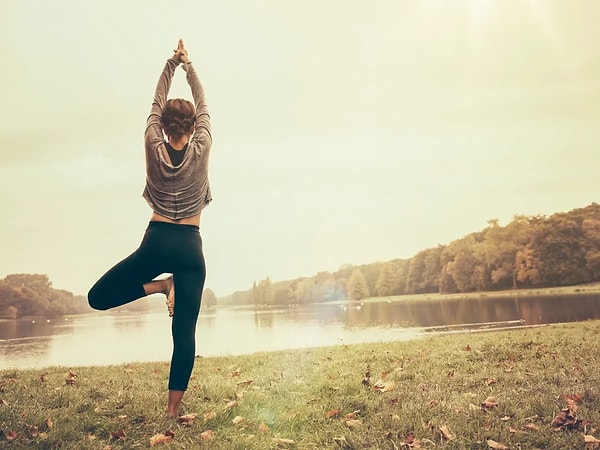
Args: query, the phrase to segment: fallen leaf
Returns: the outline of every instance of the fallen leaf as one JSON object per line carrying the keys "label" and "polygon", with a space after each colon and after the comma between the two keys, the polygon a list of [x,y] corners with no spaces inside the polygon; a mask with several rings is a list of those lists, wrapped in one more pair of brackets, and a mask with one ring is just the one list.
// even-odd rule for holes
{"label": "fallen leaf", "polygon": [[237,383],[238,386],[247,386],[251,385],[254,381],[250,379],[251,380],[247,380],[243,381]]}
{"label": "fallen leaf", "polygon": [[195,413],[191,413],[189,414],[183,415],[178,417],[177,421],[182,424],[186,425],[190,425],[194,423],[197,416],[197,414]]}
{"label": "fallen leaf", "polygon": [[73,377],[74,378],[78,377],[78,374],[71,369],[69,369],[68,374],[69,377]]}
{"label": "fallen leaf", "polygon": [[7,440],[11,441],[17,438],[17,434],[16,431],[12,430],[10,431],[8,431],[5,436]]}
{"label": "fallen leaf", "polygon": [[261,433],[266,433],[269,431],[269,427],[263,422],[261,422],[258,427],[258,432]]}
{"label": "fallen leaf", "polygon": [[27,428],[29,435],[33,437],[38,435],[39,433],[38,427],[35,425],[29,425]]}
{"label": "fallen leaf", "polygon": [[600,439],[595,438],[593,435],[584,435],[584,442],[587,450],[593,450],[600,449]]}
{"label": "fallen leaf", "polygon": [[225,410],[228,410],[232,409],[238,405],[238,402],[234,400],[232,400],[227,403],[225,407]]}
{"label": "fallen leaf", "polygon": [[349,419],[347,420],[354,419],[355,419],[360,412],[360,410],[355,410],[355,411],[348,413],[344,415],[344,419]]}
{"label": "fallen leaf", "polygon": [[506,446],[493,440],[490,439],[486,441],[489,448],[497,450],[509,450],[509,447]]}
{"label": "fallen leaf", "polygon": [[384,382],[380,379],[378,382],[373,385],[373,389],[377,390],[380,392],[386,392],[391,391],[396,387],[396,383],[394,381]]}
{"label": "fallen leaf", "polygon": [[167,429],[164,434],[167,436],[173,437],[174,439],[175,435],[175,432],[170,429]]}
{"label": "fallen leaf", "polygon": [[53,423],[51,419],[50,418],[46,418],[44,422],[45,425],[48,430],[52,429],[53,425]]}
{"label": "fallen leaf", "polygon": [[327,418],[331,418],[339,415],[340,414],[340,410],[338,409],[334,409],[329,411],[326,413]]}
{"label": "fallen leaf", "polygon": [[41,382],[46,382],[48,378],[47,375],[49,374],[45,373],[42,373],[39,378]]}
{"label": "fallen leaf", "polygon": [[239,368],[235,369],[235,370],[231,372],[231,377],[236,377],[240,375],[241,373],[241,368]]}
{"label": "fallen leaf", "polygon": [[285,446],[290,445],[295,443],[295,441],[291,439],[281,438],[274,438],[273,437],[272,442],[277,445],[281,445]]}
{"label": "fallen leaf", "polygon": [[232,422],[234,425],[238,425],[244,422],[245,421],[244,417],[237,415],[239,416],[235,416],[232,420]]}
{"label": "fallen leaf", "polygon": [[404,443],[409,445],[410,446],[412,445],[415,440],[415,436],[414,433],[410,432],[404,436]]}
{"label": "fallen leaf", "polygon": [[200,438],[204,441],[208,441],[213,440],[216,434],[214,431],[210,430],[206,430],[200,434]]}
{"label": "fallen leaf", "polygon": [[498,404],[495,398],[490,396],[486,398],[486,400],[480,405],[484,408],[487,409],[491,409],[497,406],[498,406]]}
{"label": "fallen leaf", "polygon": [[204,414],[203,417],[203,421],[206,422],[210,420],[215,418],[216,417],[216,413],[214,411],[210,411],[210,412]]}
{"label": "fallen leaf", "polygon": [[156,434],[150,438],[150,447],[153,447],[157,445],[168,443],[173,441],[174,437],[172,436],[168,436],[164,434]]}
{"label": "fallen leaf", "polygon": [[509,432],[512,434],[516,434],[517,432],[517,430],[515,428],[511,427],[509,427]]}
{"label": "fallen leaf", "polygon": [[472,349],[470,345],[468,343],[465,347],[465,351],[471,351]]}
{"label": "fallen leaf", "polygon": [[439,403],[439,402],[435,400],[430,400],[432,401],[429,401],[428,405],[431,409],[432,408],[438,405]]}
{"label": "fallen leaf", "polygon": [[351,428],[358,427],[362,426],[362,420],[358,419],[348,419],[350,420],[345,420],[345,424]]}
{"label": "fallen leaf", "polygon": [[539,427],[533,423],[526,424],[528,425],[523,426],[523,429],[530,431],[535,431],[539,430]]}
{"label": "fallen leaf", "polygon": [[449,441],[454,439],[455,437],[453,434],[445,424],[444,426],[440,427],[440,431],[442,435],[443,438]]}
{"label": "fallen leaf", "polygon": [[113,439],[117,440],[120,439],[124,439],[126,436],[125,431],[122,429],[120,429],[116,432],[112,432],[110,433]]}
{"label": "fallen leaf", "polygon": [[75,381],[75,377],[68,376],[65,381],[67,385],[71,385],[70,386],[74,385]]}
{"label": "fallen leaf", "polygon": [[579,403],[582,403],[582,399],[581,395],[577,394],[570,394],[565,396],[566,404],[567,408],[569,408],[573,413],[577,412]]}
{"label": "fallen leaf", "polygon": [[569,408],[565,408],[560,411],[554,418],[551,423],[552,427],[572,429],[576,428],[580,425],[582,421],[575,416]]}
{"label": "fallen leaf", "polygon": [[496,384],[498,381],[494,378],[488,377],[484,377],[483,380],[484,381],[486,385]]}

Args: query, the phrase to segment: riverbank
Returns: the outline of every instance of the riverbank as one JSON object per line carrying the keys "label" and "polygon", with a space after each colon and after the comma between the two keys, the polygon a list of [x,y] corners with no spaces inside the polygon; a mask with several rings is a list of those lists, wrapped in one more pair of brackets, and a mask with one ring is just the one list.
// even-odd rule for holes
{"label": "riverbank", "polygon": [[432,293],[420,294],[412,294],[382,297],[373,297],[363,300],[370,302],[393,301],[443,300],[464,299],[495,298],[511,298],[539,296],[565,296],[585,294],[600,294],[600,282],[569,286],[538,288],[531,288],[513,289],[497,291],[473,292],[445,294]]}
{"label": "riverbank", "polygon": [[[600,320],[498,332],[446,335],[412,341],[332,347],[214,358],[198,358],[179,422],[163,416],[168,367],[166,363],[0,371],[0,447],[17,448],[119,449],[149,446],[165,440],[164,448],[262,449],[269,448],[323,449],[478,448],[503,448],[493,442],[512,448],[584,448],[584,435],[600,437],[600,350],[595,338],[600,332]],[[553,419],[568,405],[572,409],[571,426],[552,426]]]}

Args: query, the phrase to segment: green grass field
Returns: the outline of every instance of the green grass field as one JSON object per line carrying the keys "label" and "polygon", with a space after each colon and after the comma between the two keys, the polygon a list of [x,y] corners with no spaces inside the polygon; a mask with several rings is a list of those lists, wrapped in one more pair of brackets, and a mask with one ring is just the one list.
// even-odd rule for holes
{"label": "green grass field", "polygon": [[493,332],[445,335],[406,342],[355,345],[216,358],[198,358],[180,420],[167,419],[164,414],[168,365],[162,362],[100,367],[49,368],[44,370],[0,371],[0,448],[80,449],[179,448],[250,449],[407,449],[416,448],[455,449],[594,449],[594,438],[600,440],[600,321],[589,322]]}

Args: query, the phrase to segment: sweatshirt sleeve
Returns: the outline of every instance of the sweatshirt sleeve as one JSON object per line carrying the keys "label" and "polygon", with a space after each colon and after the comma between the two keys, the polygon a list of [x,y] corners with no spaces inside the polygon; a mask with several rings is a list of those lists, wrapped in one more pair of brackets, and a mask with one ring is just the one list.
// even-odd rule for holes
{"label": "sweatshirt sleeve", "polygon": [[186,79],[191,89],[196,111],[194,135],[192,140],[200,142],[200,149],[211,145],[212,141],[210,119],[206,103],[203,87],[192,63],[188,61],[188,63],[183,64],[183,68],[186,72]]}
{"label": "sweatshirt sleeve", "polygon": [[177,60],[168,59],[159,78],[156,88],[150,114],[146,122],[145,140],[146,148],[155,147],[160,143],[164,141],[162,122],[162,112],[166,104],[167,97],[175,70],[179,64]]}

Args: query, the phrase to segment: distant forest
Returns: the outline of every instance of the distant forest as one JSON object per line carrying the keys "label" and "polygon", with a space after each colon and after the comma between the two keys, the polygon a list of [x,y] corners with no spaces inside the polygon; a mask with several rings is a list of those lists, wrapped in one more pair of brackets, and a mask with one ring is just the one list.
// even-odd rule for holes
{"label": "distant forest", "polygon": [[525,288],[567,286],[600,281],[600,205],[593,203],[587,207],[548,216],[515,216],[507,226],[500,226],[497,220],[489,220],[487,227],[448,244],[426,249],[407,259],[399,259],[362,265],[345,265],[335,272],[320,272],[313,276],[272,283],[269,277],[256,283],[250,288],[219,299],[219,304],[285,305],[348,299],[357,300],[372,297],[428,293],[463,293]]}
{"label": "distant forest", "polygon": [[[490,220],[487,227],[448,244],[426,249],[407,259],[399,259],[362,265],[345,265],[335,272],[320,272],[313,276],[284,281],[272,282],[269,277],[255,283],[248,289],[218,299],[218,303],[224,305],[282,305],[343,300],[360,300],[364,298],[426,293],[463,293],[525,288],[536,288],[574,285],[600,281],[600,205],[593,203],[587,207],[548,216],[515,216],[507,226],[500,226],[497,220]],[[92,312],[85,297],[65,290],[53,288],[49,276],[40,274],[11,274],[0,280],[0,319],[14,319],[30,316],[57,317]],[[140,311],[157,307],[164,308],[164,303],[150,299],[133,302],[120,308]],[[203,306],[213,306],[217,301],[213,290],[205,289],[202,299]]]}
{"label": "distant forest", "polygon": [[[89,313],[94,311],[88,304],[86,296],[76,295],[69,291],[53,288],[49,277],[44,274],[11,274],[0,280],[0,319],[17,319],[25,317],[35,317],[54,318],[66,315]],[[163,301],[156,301],[156,299],[142,299],[112,310],[143,311],[158,308],[164,309],[166,314],[166,307]],[[216,305],[216,297],[213,291],[205,288],[203,295],[203,306]]]}

